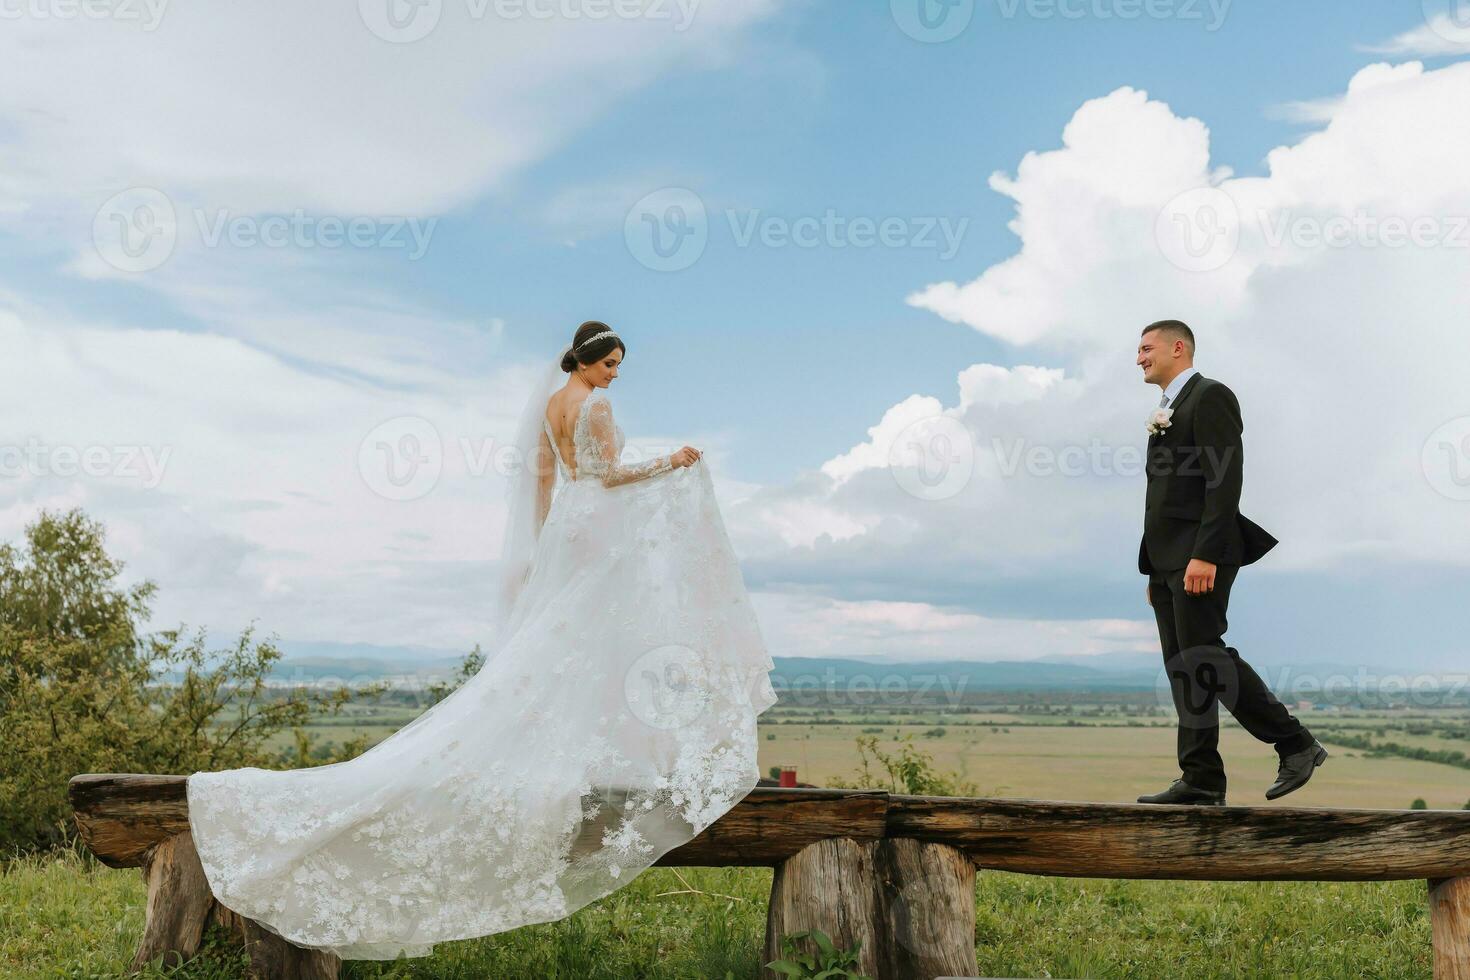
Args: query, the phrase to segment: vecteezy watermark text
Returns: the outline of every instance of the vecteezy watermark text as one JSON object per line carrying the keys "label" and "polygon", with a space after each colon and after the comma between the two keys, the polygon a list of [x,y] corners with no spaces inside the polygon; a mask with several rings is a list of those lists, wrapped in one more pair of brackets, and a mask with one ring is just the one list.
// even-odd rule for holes
{"label": "vecteezy watermark text", "polygon": [[1229,194],[1220,188],[1202,187],[1188,190],[1172,198],[1156,216],[1155,235],[1158,248],[1170,263],[1185,271],[1209,272],[1224,268],[1236,254],[1248,229],[1266,250],[1371,249],[1470,249],[1470,215],[1377,213],[1361,207],[1350,213],[1312,213],[1290,209],[1256,209],[1253,214],[1243,213]]}
{"label": "vecteezy watermark text", "polygon": [[22,476],[39,477],[75,477],[79,475],[136,482],[146,489],[154,489],[161,483],[172,451],[172,446],[155,447],[148,445],[89,445],[53,444],[32,437],[23,445],[0,445],[0,479],[16,479]]}
{"label": "vecteezy watermark text", "polygon": [[[687,31],[696,16],[700,0],[462,0],[464,17],[471,21],[495,20],[503,22],[530,21],[604,21],[608,20],[669,22],[676,33]],[[411,43],[425,38],[439,26],[445,7],[445,0],[358,0],[360,18],[369,31],[383,40],[398,44]]]}
{"label": "vecteezy watermark text", "polygon": [[[941,260],[950,260],[958,253],[969,226],[969,217],[844,215],[829,207],[820,214],[780,215],[761,209],[731,209],[723,213],[732,244],[737,248],[862,249],[913,249],[934,251]],[[640,199],[628,212],[623,228],[628,251],[645,267],[658,271],[679,271],[691,267],[703,255],[711,234],[711,224],[703,198],[688,188],[663,188]]]}
{"label": "vecteezy watermark text", "polygon": [[[516,444],[502,442],[494,438],[476,438],[463,434],[451,440],[446,439],[431,420],[418,416],[399,416],[383,421],[363,436],[356,449],[359,474],[370,491],[387,500],[406,501],[420,499],[435,489],[449,461],[454,464],[453,468],[471,478],[479,478],[491,473],[503,476],[517,476],[528,466],[555,467],[555,463],[549,458],[527,460]],[[636,447],[629,443],[620,460],[629,465],[675,452],[678,447],[641,444]]]}
{"label": "vecteezy watermark text", "polygon": [[[420,259],[428,251],[438,218],[421,219],[417,216],[313,215],[299,208],[285,214],[239,214],[227,208],[193,208],[188,211],[203,247],[323,249],[379,249],[404,251],[411,262]],[[116,269],[132,274],[160,268],[173,254],[179,238],[180,213],[169,196],[156,188],[134,187],[115,194],[100,206],[93,219],[93,245],[101,259]]]}
{"label": "vecteezy watermark text", "polygon": [[223,241],[234,247],[303,248],[357,248],[408,249],[407,258],[412,261],[421,258],[427,250],[438,219],[430,218],[425,221],[413,216],[358,216],[346,218],[335,215],[314,216],[299,208],[287,215],[237,215],[224,208],[212,212],[195,208],[194,217],[205,247],[215,248]]}
{"label": "vecteezy watermark text", "polygon": [[151,32],[157,29],[166,11],[169,0],[0,0],[0,20],[15,21],[28,19],[61,21],[84,20],[92,21],[137,22],[143,32]]}

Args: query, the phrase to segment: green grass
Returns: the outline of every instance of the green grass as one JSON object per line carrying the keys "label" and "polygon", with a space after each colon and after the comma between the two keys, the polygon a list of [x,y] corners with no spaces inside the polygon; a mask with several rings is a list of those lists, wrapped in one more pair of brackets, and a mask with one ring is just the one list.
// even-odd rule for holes
{"label": "green grass", "polygon": [[[981,874],[976,889],[980,976],[1036,977],[1199,978],[1217,977],[1429,977],[1431,951],[1424,883],[1212,883],[1060,879],[991,872]],[[468,978],[507,977],[681,980],[688,978],[757,978],[771,872],[764,869],[658,869],[565,920],[484,938],[441,944],[433,957],[390,963],[348,962],[344,978]],[[108,869],[83,853],[63,852],[14,860],[0,877],[0,976],[19,978],[81,978],[121,976],[143,926],[144,886],[138,871]],[[143,975],[208,980],[242,976],[240,957],[219,949],[179,969],[145,971]],[[702,894],[672,894],[692,887]]]}
{"label": "green grass", "polygon": [[1425,883],[1416,881],[1375,883],[1262,882],[1182,882],[1058,879],[989,872],[978,886],[977,934],[981,976],[1031,977],[1284,978],[1427,978],[1431,972],[1431,947]]}

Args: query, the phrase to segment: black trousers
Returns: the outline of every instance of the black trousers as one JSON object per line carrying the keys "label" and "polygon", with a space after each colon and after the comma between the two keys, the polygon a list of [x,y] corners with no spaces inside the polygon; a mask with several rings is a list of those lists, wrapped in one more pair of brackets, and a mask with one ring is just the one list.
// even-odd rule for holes
{"label": "black trousers", "polygon": [[1218,750],[1218,707],[1222,702],[1239,723],[1257,739],[1272,744],[1282,756],[1310,747],[1314,738],[1274,695],[1234,648],[1224,646],[1229,593],[1240,566],[1218,565],[1213,591],[1197,595],[1186,594],[1183,569],[1149,575],[1149,593],[1160,634],[1164,663],[1178,719],[1177,754],[1184,781],[1198,788],[1225,791],[1225,768]]}

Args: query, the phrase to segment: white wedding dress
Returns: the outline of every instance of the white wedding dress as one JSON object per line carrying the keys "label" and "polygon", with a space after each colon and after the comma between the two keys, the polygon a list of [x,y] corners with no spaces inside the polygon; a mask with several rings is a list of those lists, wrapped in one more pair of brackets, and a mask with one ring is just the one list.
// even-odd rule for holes
{"label": "white wedding dress", "polygon": [[758,780],[756,717],[776,700],[767,673],[773,668],[722,521],[706,464],[672,470],[666,455],[634,466],[619,462],[625,442],[601,388],[586,397],[574,426],[574,480],[549,434],[543,389],[537,397],[538,446],[555,453],[559,480],[548,504],[543,481],[528,575],[517,574],[502,631],[481,670],[443,700],[354,760],[285,772],[251,767],[189,775],[187,793],[193,842],[218,901],[301,947],[329,950],[348,960],[428,955],[434,943],[490,934],[561,918],[626,884],[667,851],[688,841],[745,796]]}

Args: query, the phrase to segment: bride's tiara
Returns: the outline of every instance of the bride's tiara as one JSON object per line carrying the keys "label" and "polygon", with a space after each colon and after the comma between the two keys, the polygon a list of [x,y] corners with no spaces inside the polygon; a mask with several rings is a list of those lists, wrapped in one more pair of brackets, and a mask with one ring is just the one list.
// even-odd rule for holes
{"label": "bride's tiara", "polygon": [[607,330],[595,334],[583,341],[581,344],[577,345],[579,349],[603,338],[610,337],[617,337],[615,331],[611,330]]}

